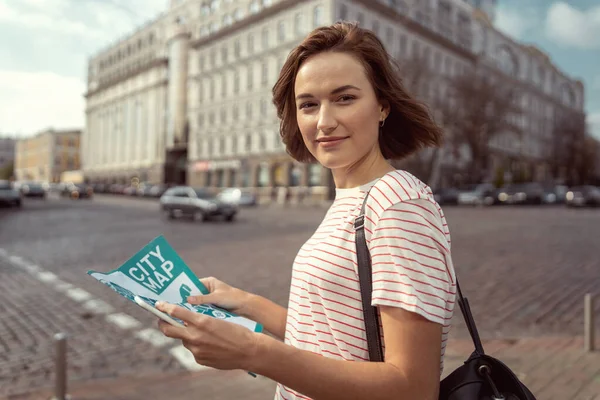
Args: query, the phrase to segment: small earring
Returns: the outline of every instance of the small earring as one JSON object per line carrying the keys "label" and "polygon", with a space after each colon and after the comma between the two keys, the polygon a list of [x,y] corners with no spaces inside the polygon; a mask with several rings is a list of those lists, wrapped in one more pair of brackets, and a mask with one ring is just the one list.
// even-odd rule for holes
{"label": "small earring", "polygon": [[385,119],[382,119],[380,122],[380,127],[382,128],[383,127],[385,123]]}

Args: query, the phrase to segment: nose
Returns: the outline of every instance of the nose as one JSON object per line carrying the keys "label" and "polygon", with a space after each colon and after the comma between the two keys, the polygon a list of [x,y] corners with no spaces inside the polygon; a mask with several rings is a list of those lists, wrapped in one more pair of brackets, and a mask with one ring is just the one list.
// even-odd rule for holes
{"label": "nose", "polygon": [[319,113],[319,117],[317,125],[317,129],[322,132],[328,133],[333,131],[337,126],[337,121],[333,112],[328,105],[323,104],[320,108]]}

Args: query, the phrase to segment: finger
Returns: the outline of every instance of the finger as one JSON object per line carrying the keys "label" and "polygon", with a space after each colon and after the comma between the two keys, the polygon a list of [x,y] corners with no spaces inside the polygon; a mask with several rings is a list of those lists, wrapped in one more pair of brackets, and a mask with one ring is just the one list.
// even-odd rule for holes
{"label": "finger", "polygon": [[187,301],[188,303],[197,305],[206,304],[210,304],[214,303],[218,301],[218,295],[211,293],[212,294],[202,295],[188,296]]}
{"label": "finger", "polygon": [[200,282],[210,291],[208,292],[212,292],[214,291],[214,287],[217,280],[213,277],[206,277],[208,278],[204,278],[200,279]]}
{"label": "finger", "polygon": [[187,328],[174,326],[167,322],[159,319],[158,323],[159,329],[164,335],[170,338],[183,340],[190,340],[190,333]]}
{"label": "finger", "polygon": [[157,302],[156,307],[160,310],[175,318],[182,320],[187,326],[191,325],[197,327],[202,327],[206,328],[207,323],[213,318],[196,312],[191,311],[186,308],[172,304],[168,303],[161,302]]}

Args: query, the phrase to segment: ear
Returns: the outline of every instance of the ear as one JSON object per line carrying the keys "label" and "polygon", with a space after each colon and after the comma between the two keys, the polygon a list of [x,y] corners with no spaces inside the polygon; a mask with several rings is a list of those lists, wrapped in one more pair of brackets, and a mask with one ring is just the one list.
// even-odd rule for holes
{"label": "ear", "polygon": [[387,100],[383,100],[381,101],[380,102],[380,120],[385,120],[389,115],[391,107],[390,106],[389,102]]}

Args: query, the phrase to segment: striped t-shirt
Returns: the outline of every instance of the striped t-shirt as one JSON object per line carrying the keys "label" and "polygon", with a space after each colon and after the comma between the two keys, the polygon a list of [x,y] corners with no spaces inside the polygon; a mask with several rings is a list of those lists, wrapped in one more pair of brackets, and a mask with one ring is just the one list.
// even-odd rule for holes
{"label": "striped t-shirt", "polygon": [[[442,355],[439,366],[442,372],[444,354],[456,297],[455,276],[450,253],[450,237],[446,220],[429,187],[405,171],[392,171],[381,178],[360,187],[336,190],[336,198],[314,235],[303,245],[294,261],[285,337],[286,344],[331,358],[349,361],[369,361],[358,276],[354,226],[354,220],[359,214],[366,193],[370,190],[365,213],[365,233],[372,260],[373,280],[372,304],[399,307],[418,314],[444,327],[441,339]],[[274,399],[310,399],[302,394],[279,384]]]}

